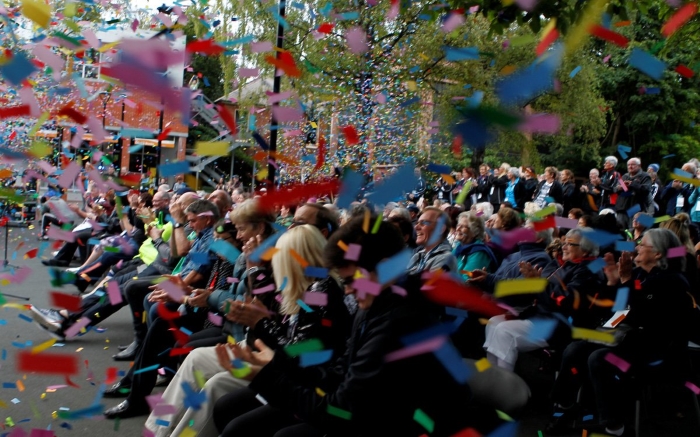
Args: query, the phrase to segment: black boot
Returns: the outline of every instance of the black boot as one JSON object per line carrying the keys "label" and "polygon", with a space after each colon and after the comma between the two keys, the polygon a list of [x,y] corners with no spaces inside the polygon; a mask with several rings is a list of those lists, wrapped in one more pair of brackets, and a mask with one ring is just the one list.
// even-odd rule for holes
{"label": "black boot", "polygon": [[111,357],[116,361],[133,361],[136,357],[141,348],[141,343],[136,341],[135,341],[130,344],[123,350],[117,354]]}

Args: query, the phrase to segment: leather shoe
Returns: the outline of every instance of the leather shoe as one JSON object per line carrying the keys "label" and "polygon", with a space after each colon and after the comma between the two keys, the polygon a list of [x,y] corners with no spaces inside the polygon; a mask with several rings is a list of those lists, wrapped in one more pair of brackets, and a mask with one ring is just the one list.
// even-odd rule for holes
{"label": "leather shoe", "polygon": [[130,344],[123,350],[117,354],[111,357],[116,361],[133,361],[136,357],[141,348],[141,345],[135,341]]}
{"label": "leather shoe", "polygon": [[137,406],[130,404],[129,400],[124,400],[118,405],[107,410],[103,413],[107,419],[114,419],[118,418],[123,419],[132,417],[148,415],[149,411],[148,407],[145,405],[137,407]]}
{"label": "leather shoe", "polygon": [[43,265],[48,266],[64,267],[68,267],[70,263],[67,261],[55,259],[50,259],[46,260],[41,261]]}
{"label": "leather shoe", "polygon": [[130,390],[131,386],[130,384],[126,384],[120,381],[107,388],[103,394],[103,397],[108,398],[121,398],[128,397]]}

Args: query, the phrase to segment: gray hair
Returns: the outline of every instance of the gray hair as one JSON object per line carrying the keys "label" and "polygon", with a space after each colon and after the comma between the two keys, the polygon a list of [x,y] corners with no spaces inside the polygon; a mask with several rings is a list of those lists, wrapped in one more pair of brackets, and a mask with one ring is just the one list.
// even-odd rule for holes
{"label": "gray hair", "polygon": [[389,216],[393,215],[403,217],[408,220],[410,221],[411,220],[409,211],[406,208],[398,207],[397,208],[393,208],[390,213]]}
{"label": "gray hair", "polygon": [[590,173],[596,173],[594,174],[599,175],[599,170],[596,168],[594,168],[589,171],[589,175],[590,177]]}
{"label": "gray hair", "polygon": [[213,203],[207,200],[202,199],[198,199],[193,202],[185,209],[185,213],[191,213],[197,215],[204,213],[211,212],[212,214],[212,218],[214,223],[219,220],[220,216],[218,207]]}
{"label": "gray hair", "polygon": [[618,161],[617,157],[613,156],[607,156],[604,160],[604,162],[610,162],[614,165],[612,166],[617,166],[618,162]]}
{"label": "gray hair", "polygon": [[467,219],[467,225],[471,234],[473,235],[475,239],[482,240],[485,238],[485,222],[483,218],[470,211],[466,211],[459,214],[457,218],[457,223],[462,219]]}
{"label": "gray hair", "polygon": [[[548,229],[543,229],[539,231],[536,231],[535,235],[537,240],[542,240],[545,246],[548,246],[553,240],[553,228],[546,228]],[[534,228],[532,219],[527,219],[525,223],[524,227],[529,228]]]}
{"label": "gray hair", "polygon": [[635,164],[641,166],[641,161],[639,158],[635,157],[631,158],[626,162],[629,164]]}
{"label": "gray hair", "polygon": [[475,204],[473,207],[475,212],[479,210],[480,208],[482,212],[483,212],[482,217],[491,217],[492,214],[493,216],[493,206],[491,203],[487,202],[482,202]]}
{"label": "gray hair", "polygon": [[[660,255],[660,257],[657,262],[658,267],[663,270],[667,270],[669,267],[669,260],[667,256],[669,249],[682,246],[680,240],[676,234],[670,230],[665,228],[655,228],[647,231],[645,235],[653,250]],[[685,270],[686,261],[685,257],[679,257],[678,260],[680,263],[681,271]]]}
{"label": "gray hair", "polygon": [[578,228],[572,229],[566,234],[566,237],[580,237],[580,247],[583,251],[591,256],[598,256],[599,252],[599,246],[591,239],[587,238],[586,233],[594,231],[591,228],[585,227]]}
{"label": "gray hair", "polygon": [[[690,173],[694,176],[696,175],[697,170],[697,166],[692,162],[687,162],[682,166],[682,169],[687,172]],[[683,167],[686,167],[687,165],[688,169],[689,170],[685,170]]]}
{"label": "gray hair", "polygon": [[161,198],[163,200],[169,200],[171,199],[171,195],[170,192],[166,191],[164,192],[160,192]]}
{"label": "gray hair", "polygon": [[563,216],[564,209],[563,205],[558,203],[554,203],[554,204],[556,211],[556,216]]}
{"label": "gray hair", "polygon": [[520,172],[518,168],[516,167],[510,167],[508,170],[508,172],[516,178],[516,179],[520,177]]}

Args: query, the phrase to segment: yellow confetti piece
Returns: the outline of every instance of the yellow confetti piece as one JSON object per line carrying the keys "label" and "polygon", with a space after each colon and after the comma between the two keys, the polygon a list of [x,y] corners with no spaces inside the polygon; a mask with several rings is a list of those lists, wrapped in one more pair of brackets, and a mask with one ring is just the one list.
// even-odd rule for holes
{"label": "yellow confetti piece", "polygon": [[482,372],[486,370],[491,367],[491,365],[487,358],[483,358],[475,362],[476,369],[480,372]]}
{"label": "yellow confetti piece", "polygon": [[376,220],[374,224],[371,232],[372,234],[376,234],[378,232],[380,227],[383,220],[383,216],[382,215],[378,215]]}
{"label": "yellow confetti piece", "polygon": [[313,120],[310,124],[312,128],[316,129],[318,127],[315,121],[314,123]]}
{"label": "yellow confetti piece", "polygon": [[202,389],[206,383],[206,378],[205,378],[203,373],[199,370],[195,369],[194,374],[195,380],[199,388]]}
{"label": "yellow confetti piece", "polygon": [[17,380],[16,383],[16,385],[19,391],[22,392],[26,389],[25,388],[24,384],[21,380]]}
{"label": "yellow confetti piece", "polygon": [[49,348],[50,348],[55,344],[57,340],[54,338],[40,344],[36,346],[31,349],[32,354],[36,354],[41,352]]}
{"label": "yellow confetti piece", "polygon": [[24,306],[20,304],[14,303],[6,303],[2,305],[2,307],[7,308],[14,308],[20,310],[26,310],[28,309]]}
{"label": "yellow confetti piece", "polygon": [[7,408],[8,406],[4,401],[0,400],[0,407],[3,408]]}
{"label": "yellow confetti piece", "polygon": [[654,219],[654,223],[659,223],[670,220],[672,218],[668,215],[663,215],[665,216],[661,216]]}
{"label": "yellow confetti piece", "polygon": [[672,173],[670,178],[675,179],[684,182],[689,183],[695,186],[700,186],[700,180],[691,178],[673,173]]}
{"label": "yellow confetti piece", "polygon": [[50,5],[43,3],[45,2],[34,0],[22,0],[22,14],[29,19],[41,27],[47,28],[49,26],[51,18],[51,9]]}
{"label": "yellow confetti piece", "polygon": [[268,178],[269,171],[267,167],[264,167],[260,169],[256,175],[256,179],[259,181],[261,181]]}
{"label": "yellow confetti piece", "polygon": [[495,288],[494,297],[499,298],[512,295],[525,294],[532,294],[541,292],[547,287],[547,279],[543,278],[526,278],[528,279],[508,280],[502,280],[497,282]]}
{"label": "yellow confetti piece", "polygon": [[347,252],[348,248],[348,246],[341,240],[340,239],[337,243],[338,247],[340,247],[343,251]]}
{"label": "yellow confetti piece", "polygon": [[454,178],[450,175],[446,174],[441,174],[442,179],[449,184],[453,185],[457,183],[456,182]]}
{"label": "yellow confetti piece", "polygon": [[142,323],[145,324],[146,322],[147,317],[147,313],[144,311],[142,315]]}
{"label": "yellow confetti piece", "polygon": [[229,143],[224,141],[210,142],[200,141],[195,142],[195,153],[199,156],[228,156],[229,152]]}
{"label": "yellow confetti piece", "polygon": [[69,2],[65,4],[65,5],[63,13],[66,17],[72,17],[76,15],[77,7],[76,3],[70,2]]}
{"label": "yellow confetti piece", "polygon": [[197,433],[196,431],[189,427],[187,427],[180,433],[180,437],[196,437]]}
{"label": "yellow confetti piece", "polygon": [[103,53],[117,46],[120,42],[121,41],[118,41],[114,42],[108,43],[99,48],[98,51]]}
{"label": "yellow confetti piece", "polygon": [[47,393],[43,393],[40,395],[40,399],[45,400],[47,396]]}
{"label": "yellow confetti piece", "polygon": [[416,91],[417,89],[417,83],[414,81],[407,81],[406,84],[407,89],[410,91]]}
{"label": "yellow confetti piece", "polygon": [[588,329],[582,328],[578,328],[574,327],[572,330],[572,339],[581,339],[610,344],[615,344],[614,334],[610,332],[604,332]]}
{"label": "yellow confetti piece", "polygon": [[315,390],[318,395],[325,398],[326,394],[324,391],[317,387]]}
{"label": "yellow confetti piece", "polygon": [[76,352],[80,352],[85,348],[81,347],[77,349]]}
{"label": "yellow confetti piece", "polygon": [[0,285],[5,286],[9,285],[12,282],[8,279],[3,279],[1,280],[0,281]]}
{"label": "yellow confetti piece", "polygon": [[57,411],[53,411],[51,414],[53,420],[54,418],[54,420],[58,418],[58,414]]}
{"label": "yellow confetti piece", "polygon": [[78,24],[71,20],[66,20],[68,19],[64,20],[61,22],[76,33],[80,33],[82,29],[80,27]]}
{"label": "yellow confetti piece", "polygon": [[[34,136],[44,123],[48,120],[49,116],[49,112],[43,112],[37,121],[32,127],[28,133],[28,136]],[[45,147],[50,147],[47,145],[45,145]],[[46,155],[42,155],[41,157],[42,157]],[[33,145],[32,148],[34,147]],[[30,150],[31,152],[31,147]]]}
{"label": "yellow confetti piece", "polygon": [[565,48],[565,53],[568,55],[574,53],[584,42],[589,36],[589,30],[591,26],[600,22],[603,13],[608,0],[591,0],[588,4],[580,19],[569,32],[564,44]]}
{"label": "yellow confetti piece", "polygon": [[516,70],[516,67],[513,65],[507,65],[503,67],[499,72],[500,75],[508,75],[512,73]]}
{"label": "yellow confetti piece", "polygon": [[363,224],[363,230],[365,233],[369,233],[370,217],[371,219],[369,210],[365,210],[365,212]]}
{"label": "yellow confetti piece", "polygon": [[551,214],[555,214],[556,212],[556,206],[552,204],[534,213],[533,216],[537,218],[542,218]]}
{"label": "yellow confetti piece", "polygon": [[235,345],[237,343],[235,339],[230,334],[227,338],[227,343]]}
{"label": "yellow confetti piece", "polygon": [[549,21],[542,31],[542,33],[540,37],[540,41],[544,39],[551,31],[555,29],[556,25],[556,18],[553,18],[553,19]]}

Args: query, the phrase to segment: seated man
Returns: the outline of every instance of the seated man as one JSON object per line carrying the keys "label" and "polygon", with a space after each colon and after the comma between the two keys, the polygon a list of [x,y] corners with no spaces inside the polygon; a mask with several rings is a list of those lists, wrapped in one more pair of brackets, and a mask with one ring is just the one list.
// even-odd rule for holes
{"label": "seated man", "polygon": [[451,224],[450,218],[446,212],[434,207],[426,207],[415,225],[417,250],[409,262],[408,271],[409,274],[417,274],[424,271],[433,271],[441,269],[447,272],[457,273],[457,262],[456,258],[452,253],[452,248],[447,239]]}

